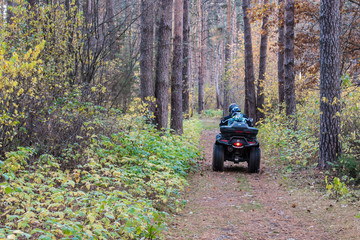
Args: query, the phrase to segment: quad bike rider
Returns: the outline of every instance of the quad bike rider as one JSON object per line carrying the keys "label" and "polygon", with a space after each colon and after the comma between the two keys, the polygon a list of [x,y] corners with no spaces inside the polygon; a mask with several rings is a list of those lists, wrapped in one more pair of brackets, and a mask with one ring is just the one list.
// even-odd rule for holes
{"label": "quad bike rider", "polygon": [[214,171],[223,171],[225,161],[231,161],[235,163],[244,162],[248,162],[248,173],[255,173],[259,172],[260,166],[260,152],[259,143],[256,137],[258,129],[253,127],[253,121],[244,114],[242,114],[239,106],[234,103],[229,106],[229,115],[221,119],[220,126],[220,132],[216,137],[216,141],[214,145],[212,167]]}

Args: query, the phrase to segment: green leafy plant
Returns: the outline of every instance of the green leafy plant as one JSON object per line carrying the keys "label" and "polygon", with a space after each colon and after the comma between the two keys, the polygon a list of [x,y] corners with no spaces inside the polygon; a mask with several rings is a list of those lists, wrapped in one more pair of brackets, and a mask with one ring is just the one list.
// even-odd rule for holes
{"label": "green leafy plant", "polygon": [[326,189],[328,190],[328,194],[331,196],[334,196],[335,198],[342,197],[346,196],[348,193],[349,192],[347,187],[346,187],[345,183],[341,182],[341,181],[338,177],[334,177],[333,181],[332,182],[328,181],[328,176],[325,176]]}
{"label": "green leafy plant", "polygon": [[209,118],[221,118],[223,114],[223,111],[219,109],[216,110],[212,109],[207,109],[209,110],[205,110],[203,114],[204,117]]}
{"label": "green leafy plant", "polygon": [[[195,160],[200,157],[198,142],[202,126],[199,120],[191,119],[184,122],[184,136],[173,135],[169,132],[158,133],[153,126],[148,124],[143,112],[144,106],[135,101],[126,115],[114,110],[99,109],[92,107],[95,117],[84,124],[85,136],[90,135],[80,146],[83,148],[80,155],[73,144],[62,150],[64,155],[56,156],[46,153],[30,161],[35,155],[33,148],[22,148],[6,154],[6,160],[0,163],[0,171],[2,175],[0,186],[0,238],[17,237],[25,237],[31,239],[150,239],[161,238],[166,225],[164,219],[169,212],[178,212],[183,203],[180,197],[181,192],[187,184],[186,176],[195,165]],[[108,112],[103,116],[101,112]]]}

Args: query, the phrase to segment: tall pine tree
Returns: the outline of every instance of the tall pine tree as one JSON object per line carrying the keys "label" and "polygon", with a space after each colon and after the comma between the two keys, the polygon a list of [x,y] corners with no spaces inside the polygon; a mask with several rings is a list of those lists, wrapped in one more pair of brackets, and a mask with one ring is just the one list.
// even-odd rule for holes
{"label": "tall pine tree", "polygon": [[339,38],[340,34],[340,1],[334,0],[321,0],[320,15],[320,113],[320,135],[319,158],[319,168],[326,168],[330,162],[335,163],[337,160],[341,152],[341,146],[339,137],[340,133],[340,98],[341,90],[340,67],[340,59],[339,55],[340,51],[340,42]]}

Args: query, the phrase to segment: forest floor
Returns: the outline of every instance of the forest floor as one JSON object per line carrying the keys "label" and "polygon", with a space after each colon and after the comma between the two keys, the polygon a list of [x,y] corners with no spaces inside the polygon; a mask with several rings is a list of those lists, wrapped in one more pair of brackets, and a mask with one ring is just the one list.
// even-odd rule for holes
{"label": "forest floor", "polygon": [[299,184],[296,179],[285,178],[272,166],[266,160],[266,156],[262,156],[262,166],[259,174],[247,174],[247,164],[236,165],[226,161],[224,172],[215,172],[211,171],[212,150],[215,137],[218,132],[208,123],[207,129],[203,132],[201,142],[204,147],[205,159],[199,163],[200,171],[191,176],[189,187],[185,190],[184,198],[187,202],[186,206],[180,214],[174,215],[166,233],[166,239],[207,239],[211,240],[232,239],[282,239],[286,240],[331,239],[360,239],[360,220],[354,216],[360,211],[345,202],[328,199],[325,194],[320,192],[308,183]]}

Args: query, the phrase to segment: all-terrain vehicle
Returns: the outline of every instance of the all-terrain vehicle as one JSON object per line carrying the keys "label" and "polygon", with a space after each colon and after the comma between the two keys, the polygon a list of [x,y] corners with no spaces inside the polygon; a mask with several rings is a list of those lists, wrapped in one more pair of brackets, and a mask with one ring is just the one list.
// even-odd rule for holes
{"label": "all-terrain vehicle", "polygon": [[235,163],[244,162],[246,161],[248,164],[248,173],[258,173],[260,168],[260,162],[261,154],[258,141],[256,137],[258,133],[258,129],[251,126],[251,121],[248,119],[239,117],[241,118],[233,118],[229,119],[227,125],[220,126],[220,131],[221,133],[217,135],[216,141],[214,145],[213,152],[212,169],[215,171],[224,171],[224,161],[231,161]]}

